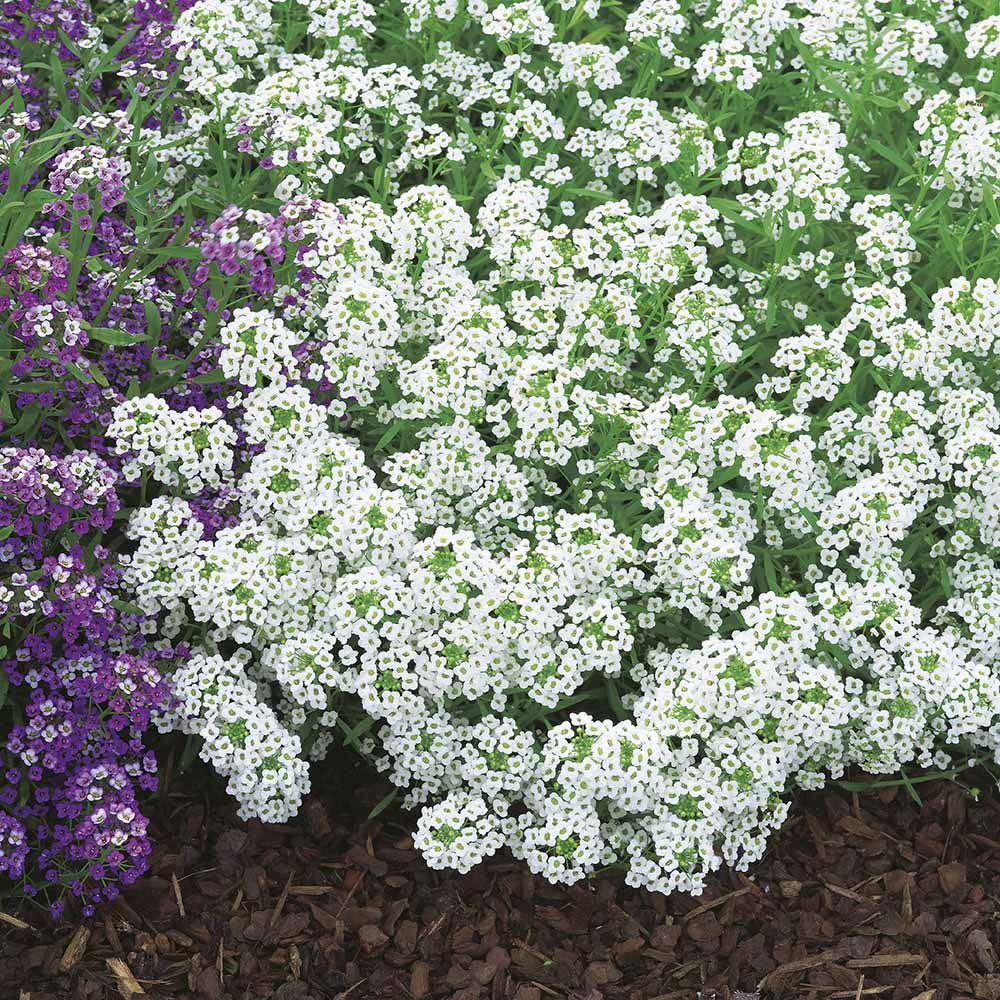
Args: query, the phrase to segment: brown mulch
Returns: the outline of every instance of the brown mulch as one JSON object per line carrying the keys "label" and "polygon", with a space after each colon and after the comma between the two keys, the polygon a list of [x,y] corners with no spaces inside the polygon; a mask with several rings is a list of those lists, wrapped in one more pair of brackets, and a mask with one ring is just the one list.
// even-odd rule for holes
{"label": "brown mulch", "polygon": [[746,1000],[775,998],[921,1000],[1000,999],[1000,800],[986,796],[975,803],[954,783],[921,784],[922,808],[897,787],[853,795],[833,791],[803,797],[764,860],[746,875],[723,871],[701,897],[665,897],[627,888],[616,874],[571,887],[552,887],[503,855],[464,877],[428,870],[412,847],[407,816],[388,810],[369,823],[366,814],[386,791],[381,787],[351,788],[347,779],[325,800],[312,798],[295,824],[273,827],[238,822],[232,805],[214,793],[191,795],[209,782],[197,774],[160,802],[153,874],[91,922],[46,925],[25,910],[19,915],[35,927],[0,931],[0,997],[40,1000],[120,998],[140,989],[149,997],[299,1000],[549,1000]]}

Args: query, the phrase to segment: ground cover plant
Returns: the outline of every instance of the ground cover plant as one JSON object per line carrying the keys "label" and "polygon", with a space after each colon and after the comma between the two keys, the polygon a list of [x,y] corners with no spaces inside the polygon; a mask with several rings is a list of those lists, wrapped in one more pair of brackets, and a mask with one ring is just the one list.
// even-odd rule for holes
{"label": "ground cover plant", "polygon": [[0,867],[59,911],[66,888],[90,907],[142,872],[149,846],[138,794],[156,785],[149,727],[178,734],[218,772],[246,816],[277,822],[294,815],[331,746],[347,744],[384,772],[418,813],[415,842],[431,866],[467,870],[505,845],[547,880],[569,883],[617,866],[631,886],[699,891],[709,870],[759,860],[795,788],[816,788],[853,766],[889,777],[908,766],[954,771],[1000,751],[1000,410],[998,406],[1000,97],[991,88],[1000,46],[1000,11],[990,2],[499,2],[145,1],[25,3],[0,7],[2,373],[6,743]]}

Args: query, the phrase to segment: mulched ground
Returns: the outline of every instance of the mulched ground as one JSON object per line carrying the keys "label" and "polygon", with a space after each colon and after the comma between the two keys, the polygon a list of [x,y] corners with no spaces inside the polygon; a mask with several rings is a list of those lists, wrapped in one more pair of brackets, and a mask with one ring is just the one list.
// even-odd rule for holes
{"label": "mulched ground", "polygon": [[386,811],[370,824],[364,817],[385,792],[381,786],[357,787],[347,772],[326,799],[313,798],[296,824],[276,827],[239,823],[228,801],[196,792],[211,785],[198,774],[188,775],[159,805],[154,875],[127,893],[112,910],[90,922],[0,931],[0,997],[40,1000],[119,998],[139,989],[151,998],[314,1000],[508,1000],[750,1000],[776,998],[921,1000],[1000,999],[1000,800],[985,796],[976,803],[952,783],[921,784],[922,808],[901,788],[854,795],[832,792],[803,797],[766,858],[747,875],[721,873],[702,897],[664,897],[625,888],[615,876],[568,888],[548,885],[505,856],[462,878],[428,870],[411,847],[406,816]]}

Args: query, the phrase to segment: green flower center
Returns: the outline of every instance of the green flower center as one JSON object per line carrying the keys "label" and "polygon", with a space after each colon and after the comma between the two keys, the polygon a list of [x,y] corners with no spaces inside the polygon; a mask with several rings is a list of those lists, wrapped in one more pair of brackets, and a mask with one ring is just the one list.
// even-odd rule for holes
{"label": "green flower center", "polygon": [[451,568],[457,564],[457,557],[453,550],[449,547],[437,549],[431,558],[428,563],[428,568],[433,572],[436,577],[441,578],[445,576]]}
{"label": "green flower center", "polygon": [[276,493],[283,493],[290,492],[298,488],[300,484],[298,480],[290,476],[287,471],[283,470],[271,477],[270,484],[271,490]]}
{"label": "green flower center", "polygon": [[726,667],[720,675],[720,678],[733,679],[735,686],[738,690],[752,686],[753,682],[753,677],[751,668],[740,656],[734,656],[729,659]]}
{"label": "green flower center", "polygon": [[364,617],[371,608],[380,606],[381,596],[377,591],[362,591],[357,594],[352,601],[352,605],[360,617]]}
{"label": "green flower center", "polygon": [[700,797],[685,793],[679,798],[678,802],[669,807],[672,812],[680,818],[685,819],[695,819],[701,817],[702,813],[700,805]]}
{"label": "green flower center", "polygon": [[440,843],[447,847],[456,841],[460,835],[460,831],[447,824],[443,824],[433,833],[433,838]]}
{"label": "green flower center", "polygon": [[554,852],[558,857],[567,858],[573,855],[577,850],[579,846],[579,841],[574,835],[567,838],[560,838],[555,841]]}

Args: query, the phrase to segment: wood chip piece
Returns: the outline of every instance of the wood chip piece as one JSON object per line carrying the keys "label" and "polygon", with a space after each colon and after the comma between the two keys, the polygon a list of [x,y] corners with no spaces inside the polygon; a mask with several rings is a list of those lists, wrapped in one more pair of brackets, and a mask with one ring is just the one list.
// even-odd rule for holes
{"label": "wood chip piece", "polygon": [[272,913],[269,923],[271,928],[275,927],[281,915],[287,900],[292,884],[293,875],[290,872],[277,903]]}
{"label": "wood chip piece", "polygon": [[954,862],[947,864],[941,865],[938,870],[939,883],[943,892],[949,894],[965,887],[967,877],[965,865],[959,862]]}
{"label": "wood chip piece", "polygon": [[747,885],[740,889],[728,893],[714,899],[697,907],[685,914],[682,919],[688,921],[697,916],[724,904],[728,901],[744,895],[754,890],[755,886]]}
{"label": "wood chip piece", "polygon": [[186,913],[180,886],[176,873],[171,873],[171,881],[174,895],[180,916],[185,919]]}
{"label": "wood chip piece", "polygon": [[830,993],[831,1000],[859,1000],[859,998],[870,996],[876,996],[885,993],[890,992],[897,987],[891,985],[867,987],[861,990],[846,990]]}
{"label": "wood chip piece", "polygon": [[835,884],[824,880],[823,884],[827,889],[836,894],[856,902],[868,903],[873,902],[875,898],[863,895],[850,889]]}
{"label": "wood chip piece", "polygon": [[77,929],[68,944],[58,964],[58,971],[64,974],[70,972],[84,954],[91,935],[91,928],[87,925],[81,924]]}
{"label": "wood chip piece", "polygon": [[104,918],[104,927],[105,935],[112,948],[120,958],[124,958],[125,952],[117,930],[110,915],[106,914]]}
{"label": "wood chip piece", "polygon": [[118,990],[125,1000],[134,995],[145,995],[145,992],[125,962],[117,958],[106,959],[106,964],[109,970],[116,978]]}
{"label": "wood chip piece", "polygon": [[390,940],[377,925],[369,924],[360,928],[358,935],[359,941],[363,950],[368,953],[372,953],[382,948]]}
{"label": "wood chip piece", "polygon": [[809,956],[783,964],[770,972],[758,984],[758,991],[762,991],[786,976],[792,975],[810,970],[838,960],[842,953],[836,949],[825,951],[814,956]]}
{"label": "wood chip piece", "polygon": [[919,965],[925,962],[927,957],[922,954],[906,953],[893,953],[891,954],[879,954],[867,958],[851,959],[845,963],[848,968],[860,969],[871,968],[885,968],[906,965]]}
{"label": "wood chip piece", "polygon": [[847,815],[838,820],[836,824],[837,828],[851,835],[857,836],[866,839],[877,840],[885,836],[884,832],[873,828],[862,820],[852,815]]}
{"label": "wood chip piece", "polygon": [[417,961],[412,964],[409,989],[415,1000],[421,1000],[429,993],[430,985],[430,967],[428,963],[423,961]]}

